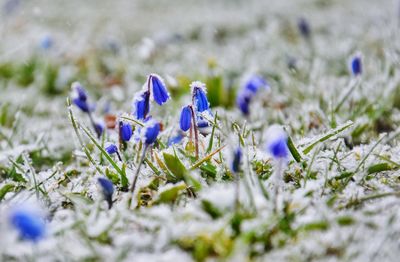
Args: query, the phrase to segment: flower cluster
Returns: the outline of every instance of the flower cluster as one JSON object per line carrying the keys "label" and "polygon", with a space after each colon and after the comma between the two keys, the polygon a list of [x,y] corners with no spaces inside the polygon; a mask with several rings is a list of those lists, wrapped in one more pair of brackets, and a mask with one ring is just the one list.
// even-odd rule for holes
{"label": "flower cluster", "polygon": [[189,130],[191,135],[193,130],[195,138],[196,154],[196,158],[198,155],[198,132],[204,134],[208,133],[206,129],[209,127],[209,124],[202,114],[206,114],[211,115],[210,106],[207,97],[205,84],[198,81],[194,81],[196,82],[192,82],[190,86],[192,91],[192,103],[183,107],[182,108],[180,116],[180,129],[185,132]]}
{"label": "flower cluster", "polygon": [[138,93],[134,96],[133,103],[133,113],[137,120],[145,120],[150,111],[150,98],[152,97],[157,104],[162,105],[167,102],[171,98],[168,92],[165,84],[163,80],[159,75],[155,74],[150,74],[147,79],[145,87],[146,89]]}

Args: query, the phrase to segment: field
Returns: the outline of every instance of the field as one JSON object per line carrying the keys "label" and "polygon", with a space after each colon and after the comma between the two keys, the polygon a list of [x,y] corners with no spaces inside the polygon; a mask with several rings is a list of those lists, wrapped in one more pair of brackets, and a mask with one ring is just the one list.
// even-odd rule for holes
{"label": "field", "polygon": [[397,261],[400,254],[400,81],[400,2],[393,0],[294,0],[290,1],[256,0],[96,1],[0,0],[0,261]]}

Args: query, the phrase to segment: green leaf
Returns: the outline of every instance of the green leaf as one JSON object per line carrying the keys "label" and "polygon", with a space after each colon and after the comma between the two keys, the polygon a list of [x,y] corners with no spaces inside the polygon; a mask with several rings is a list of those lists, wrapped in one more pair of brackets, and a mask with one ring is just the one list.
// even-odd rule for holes
{"label": "green leaf", "polygon": [[186,190],[186,184],[183,182],[180,183],[175,185],[163,191],[159,194],[158,198],[155,202],[156,204],[163,203],[169,203],[174,202],[183,191]]}
{"label": "green leaf", "polygon": [[319,230],[324,231],[328,229],[329,227],[329,223],[326,221],[317,221],[315,222],[309,223],[302,226],[301,229],[305,231],[312,231]]}
{"label": "green leaf", "polygon": [[216,207],[213,203],[205,199],[201,201],[202,206],[203,210],[211,216],[211,218],[216,219],[222,216],[223,214],[223,212]]}
{"label": "green leaf", "polygon": [[128,186],[128,180],[126,176],[125,169],[126,168],[124,164],[121,170],[117,164],[105,150],[99,143],[96,139],[90,132],[87,128],[83,127],[81,127],[81,128],[88,137],[93,143],[101,152],[108,161],[114,168],[118,173],[120,176],[121,182],[121,186],[124,188]]}
{"label": "green leaf", "polygon": [[341,216],[343,217],[338,217],[336,220],[339,225],[344,226],[348,226],[354,224],[354,222],[355,222],[353,218],[349,216]]}
{"label": "green leaf", "polygon": [[367,172],[370,174],[376,173],[384,171],[392,170],[393,168],[390,164],[386,163],[377,163],[379,164],[375,164],[369,167]]}
{"label": "green leaf", "polygon": [[11,184],[7,184],[3,186],[0,190],[0,201],[4,198],[6,194],[14,190],[15,189],[15,185]]}
{"label": "green leaf", "polygon": [[289,135],[288,137],[288,139],[287,143],[289,150],[296,162],[300,163],[302,160],[301,154],[300,153],[294,144],[292,139]]}
{"label": "green leaf", "polygon": [[335,179],[339,180],[351,177],[354,175],[354,172],[344,172],[342,173],[338,176],[335,177]]}
{"label": "green leaf", "polygon": [[321,143],[338,134],[342,132],[353,125],[353,121],[349,121],[344,124],[334,129],[330,130],[324,134],[323,134],[319,136],[311,142],[309,144],[303,151],[304,154],[308,154],[317,144]]}
{"label": "green leaf", "polygon": [[172,173],[176,178],[177,180],[181,180],[185,178],[184,177],[187,171],[185,167],[178,157],[175,155],[169,154],[165,152],[163,154],[164,161],[167,167]]}

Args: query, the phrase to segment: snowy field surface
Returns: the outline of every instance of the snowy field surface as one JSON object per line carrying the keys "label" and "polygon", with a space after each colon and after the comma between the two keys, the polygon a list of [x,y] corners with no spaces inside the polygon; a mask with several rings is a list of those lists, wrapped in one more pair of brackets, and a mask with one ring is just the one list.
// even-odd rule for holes
{"label": "snowy field surface", "polygon": [[400,261],[400,2],[393,0],[255,0],[97,1],[0,0],[0,261]]}

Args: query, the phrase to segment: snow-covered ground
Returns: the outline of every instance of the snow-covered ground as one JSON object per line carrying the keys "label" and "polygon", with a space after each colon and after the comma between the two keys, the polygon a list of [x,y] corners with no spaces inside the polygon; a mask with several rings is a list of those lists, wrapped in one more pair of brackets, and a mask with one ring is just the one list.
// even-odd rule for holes
{"label": "snow-covered ground", "polygon": [[[400,116],[400,2],[392,0],[328,0],[264,1],[258,0],[96,1],[0,0],[0,261],[220,261],[397,261],[400,254],[400,177],[398,171],[400,164],[399,130]],[[96,139],[89,117],[72,102],[71,84],[77,80],[86,88],[90,104],[96,104],[92,114],[95,122],[104,123],[112,115],[132,125],[136,133],[143,121],[133,121],[132,99],[142,88],[147,89],[146,78],[152,72],[163,78],[172,98],[162,106],[151,100],[150,115],[163,126],[157,142],[148,149],[140,172],[132,204],[128,206],[131,194],[124,189],[124,175],[130,186],[140,163],[143,145],[134,136],[121,152],[122,162],[113,154],[108,158],[100,151],[109,143],[120,144],[118,128],[108,128],[100,139]],[[212,113],[204,116],[210,126],[207,135],[199,134],[199,157],[195,157],[194,140],[188,131],[179,143],[168,147],[168,141],[179,133],[181,108],[192,102],[189,84],[197,80],[206,83]],[[271,125],[283,125],[289,137],[290,155],[284,162],[269,152],[266,143],[271,136],[267,131]],[[32,210],[35,217],[43,218],[43,235],[39,240],[31,241],[19,231],[28,229],[15,222],[15,212]],[[269,87],[258,91],[250,103],[250,112],[246,117],[236,106],[248,79],[257,75],[267,80]],[[108,176],[115,184],[112,209],[108,209],[97,178]],[[232,172],[233,152],[240,146],[243,154],[237,175]],[[362,72],[355,76],[350,65],[356,56],[361,56]],[[297,25],[302,18],[311,28],[310,36],[301,34]],[[234,178],[240,176],[238,189]]]}

